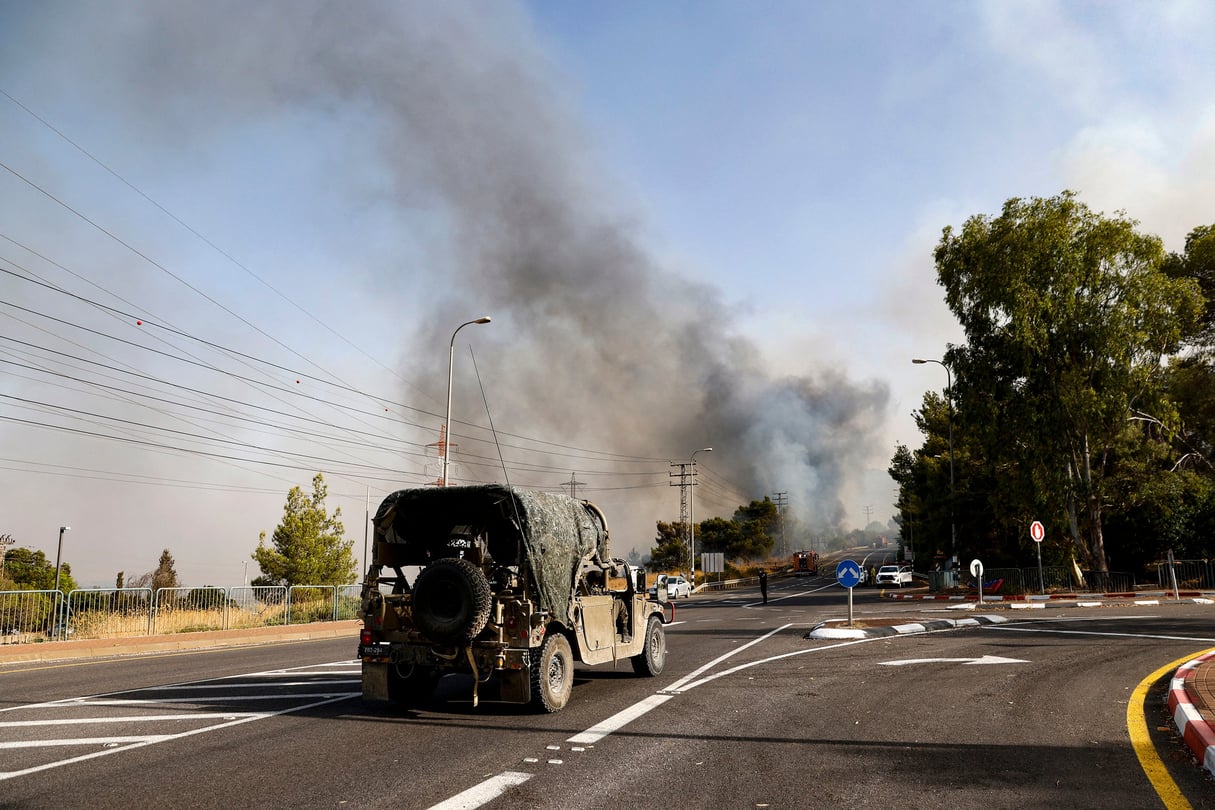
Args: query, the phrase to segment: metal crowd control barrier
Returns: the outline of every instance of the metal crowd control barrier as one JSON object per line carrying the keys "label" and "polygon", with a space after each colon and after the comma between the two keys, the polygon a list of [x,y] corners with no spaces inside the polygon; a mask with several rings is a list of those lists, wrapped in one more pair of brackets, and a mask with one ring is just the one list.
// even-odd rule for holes
{"label": "metal crowd control barrier", "polygon": [[341,620],[356,620],[359,616],[362,586],[300,586],[179,587],[169,588],[76,589],[66,594],[50,590],[0,591],[0,645],[69,639],[89,639],[246,628]]}
{"label": "metal crowd control barrier", "polygon": [[51,590],[0,591],[0,644],[16,644],[52,640],[57,632],[56,614],[61,613],[62,593]]}
{"label": "metal crowd control barrier", "polygon": [[1135,588],[1134,575],[1126,572],[1083,571],[1087,591],[1101,593],[1132,592]]}
{"label": "metal crowd control barrier", "polygon": [[[1130,572],[1116,572],[1082,571],[1083,582],[1078,581],[1069,567],[1047,567],[1042,569],[1042,582],[1039,581],[1039,570],[1035,568],[991,568],[984,571],[984,583],[990,583],[999,579],[1003,580],[999,592],[1006,595],[1045,592],[1104,592],[1109,593],[1130,592],[1135,589],[1135,576]],[[939,592],[950,590],[949,580],[952,572],[928,572],[929,591]],[[974,586],[971,577],[965,576],[965,585]]]}
{"label": "metal crowd control barrier", "polygon": [[[1175,582],[1177,587],[1182,590],[1191,590],[1215,588],[1215,566],[1211,560],[1173,560],[1172,571],[1175,576]],[[1162,560],[1148,567],[1154,567],[1157,578],[1157,584],[1164,589],[1173,589],[1174,581],[1169,577],[1170,569],[1167,560]]]}
{"label": "metal crowd control barrier", "polygon": [[266,626],[278,626],[287,624],[289,592],[287,586],[240,586],[229,589],[229,605],[227,629],[243,629]]}
{"label": "metal crowd control barrier", "polygon": [[66,616],[60,638],[67,637],[88,639],[148,635],[152,633],[152,606],[154,595],[150,588],[125,588],[105,590],[74,590],[68,593]]}
{"label": "metal crowd control barrier", "polygon": [[320,586],[298,585],[289,587],[287,624],[305,624],[320,621],[334,621],[336,614],[335,602],[336,598],[336,586]]}
{"label": "metal crowd control barrier", "polygon": [[1072,591],[1076,589],[1070,570],[1065,567],[1054,566],[1056,567],[1044,567],[1041,571],[1042,577],[1039,583],[1039,570],[1035,568],[1028,568],[1022,569],[1023,577],[1027,591],[1036,593],[1044,589],[1047,593],[1062,591]]}
{"label": "metal crowd control barrier", "polygon": [[334,621],[359,619],[360,614],[362,585],[358,585],[336,586]]}
{"label": "metal crowd control barrier", "polygon": [[192,588],[159,588],[156,593],[155,609],[152,614],[152,634],[227,629],[228,598],[226,589],[214,587]]}

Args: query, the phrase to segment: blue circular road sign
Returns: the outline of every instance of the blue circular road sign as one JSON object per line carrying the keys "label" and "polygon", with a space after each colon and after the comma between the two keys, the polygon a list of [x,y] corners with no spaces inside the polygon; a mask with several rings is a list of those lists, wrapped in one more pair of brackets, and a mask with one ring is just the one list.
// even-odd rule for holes
{"label": "blue circular road sign", "polygon": [[845,559],[839,563],[836,569],[836,578],[839,584],[844,587],[850,589],[859,584],[861,576],[861,570],[859,565],[854,561]]}

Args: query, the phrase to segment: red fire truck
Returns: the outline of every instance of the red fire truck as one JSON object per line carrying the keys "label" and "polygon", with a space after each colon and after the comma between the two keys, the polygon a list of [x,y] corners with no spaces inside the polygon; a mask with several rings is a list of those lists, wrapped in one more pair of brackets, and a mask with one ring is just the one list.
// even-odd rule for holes
{"label": "red fire truck", "polygon": [[813,575],[818,573],[818,554],[813,551],[799,551],[794,553],[793,558],[793,566],[795,575]]}

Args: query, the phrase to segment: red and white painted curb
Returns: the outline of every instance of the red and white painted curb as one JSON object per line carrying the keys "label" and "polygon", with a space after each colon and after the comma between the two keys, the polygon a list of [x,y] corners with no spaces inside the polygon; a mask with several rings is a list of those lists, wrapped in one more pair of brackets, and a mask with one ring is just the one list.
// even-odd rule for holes
{"label": "red and white painted curb", "polygon": [[[1157,592],[1141,593],[1124,592],[1112,593],[1090,593],[1080,594],[1074,593],[1011,595],[983,594],[983,602],[1043,602],[1074,601],[1098,599],[1137,600],[1156,603],[1161,599],[1189,599],[1205,603],[1204,598],[1209,598],[1209,594],[1201,591],[1183,591],[1177,594]],[[977,593],[963,594],[918,594],[883,591],[880,596],[890,599],[936,601],[968,601],[975,602],[978,598]]]}
{"label": "red and white painted curb", "polygon": [[1215,775],[1215,726],[1203,718],[1193,701],[1193,680],[1200,666],[1215,660],[1215,651],[1198,657],[1188,662],[1178,669],[1171,681],[1168,697],[1168,706],[1176,726],[1186,743],[1208,772]]}

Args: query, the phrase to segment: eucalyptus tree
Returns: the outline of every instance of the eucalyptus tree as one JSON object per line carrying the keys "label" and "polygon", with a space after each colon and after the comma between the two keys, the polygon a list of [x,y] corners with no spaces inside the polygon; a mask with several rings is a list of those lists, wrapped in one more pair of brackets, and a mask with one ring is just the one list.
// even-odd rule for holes
{"label": "eucalyptus tree", "polygon": [[1108,571],[1102,523],[1110,456],[1136,411],[1155,412],[1163,405],[1163,364],[1195,330],[1204,300],[1194,279],[1171,277],[1162,271],[1165,254],[1159,238],[1138,232],[1137,223],[1119,212],[1109,216],[1093,212],[1070,191],[1051,198],[1009,199],[998,217],[971,216],[958,231],[946,227],[934,255],[947,304],[963,328],[966,341],[945,353],[955,379],[955,411],[961,429],[981,448],[1000,481],[1005,512],[1038,515],[1064,529],[1071,549],[1093,570]]}
{"label": "eucalyptus tree", "polygon": [[1164,262],[1164,270],[1170,277],[1191,279],[1197,282],[1206,299],[1198,329],[1191,343],[1209,353],[1215,351],[1215,224],[1195,228],[1187,235],[1183,253],[1171,253]]}

